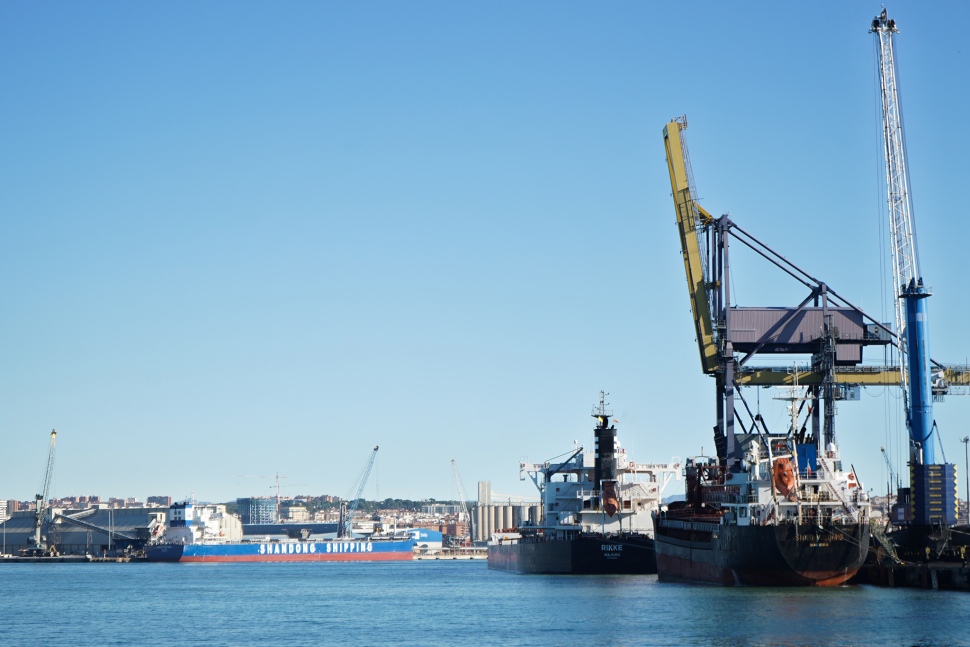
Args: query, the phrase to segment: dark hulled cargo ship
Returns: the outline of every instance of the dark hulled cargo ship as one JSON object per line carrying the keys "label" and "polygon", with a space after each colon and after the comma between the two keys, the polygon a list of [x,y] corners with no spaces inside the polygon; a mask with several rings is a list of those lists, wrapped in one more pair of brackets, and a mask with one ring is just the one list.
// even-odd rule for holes
{"label": "dark hulled cargo ship", "polygon": [[665,506],[656,514],[656,546],[659,577],[663,580],[700,582],[725,585],[786,586],[838,586],[852,578],[865,561],[870,544],[869,501],[853,471],[844,470],[837,449],[831,444],[820,454],[812,443],[798,444],[788,435],[746,434],[738,437],[742,459],[727,467],[718,459],[705,457],[688,460],[685,468],[686,500]]}
{"label": "dark hulled cargo ship", "polygon": [[[838,400],[854,399],[852,384],[872,367],[863,365],[863,347],[888,345],[887,328],[838,296],[833,290],[739,227],[728,215],[714,217],[699,204],[685,139],[686,117],[670,121],[663,131],[672,194],[702,370],[715,381],[713,403],[715,457],[696,459],[685,465],[686,500],[666,507],[656,514],[656,547],[659,578],[721,584],[834,586],[845,582],[858,571],[869,551],[869,501],[850,464],[843,465],[836,444],[836,412]],[[810,291],[796,307],[755,307],[732,303],[733,245],[739,243]],[[745,387],[790,387],[790,423],[782,434],[770,429],[761,412],[760,390],[757,402],[746,400]],[[757,365],[757,357],[776,356],[771,365]]]}
{"label": "dark hulled cargo ship", "polygon": [[650,465],[632,462],[617,442],[615,424],[606,408],[605,393],[601,393],[600,403],[593,413],[597,421],[595,431],[595,450],[591,455],[581,447],[574,449],[565,461],[520,465],[520,478],[530,477],[540,492],[542,503],[542,520],[538,523],[495,533],[488,545],[487,554],[489,568],[520,573],[575,574],[641,574],[656,573],[652,513],[659,508],[662,491],[669,481],[679,473],[680,465]]}
{"label": "dark hulled cargo ship", "polygon": [[584,534],[580,532],[552,535],[532,529],[524,529],[519,533],[505,533],[502,542],[496,541],[488,546],[487,555],[489,568],[519,573],[550,574],[652,574],[657,573],[653,539],[647,534],[629,533],[624,535],[604,536],[597,533]]}

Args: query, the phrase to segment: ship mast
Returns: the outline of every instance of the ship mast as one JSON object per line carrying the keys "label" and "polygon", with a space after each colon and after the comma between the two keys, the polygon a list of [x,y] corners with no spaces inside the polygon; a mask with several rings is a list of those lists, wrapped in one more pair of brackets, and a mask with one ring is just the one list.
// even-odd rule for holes
{"label": "ship mast", "polygon": [[595,442],[594,483],[600,491],[603,510],[610,518],[619,510],[617,483],[616,432],[615,426],[610,424],[612,413],[607,410],[608,405],[605,400],[607,393],[601,390],[599,404],[592,414],[597,420],[597,425],[594,432]]}

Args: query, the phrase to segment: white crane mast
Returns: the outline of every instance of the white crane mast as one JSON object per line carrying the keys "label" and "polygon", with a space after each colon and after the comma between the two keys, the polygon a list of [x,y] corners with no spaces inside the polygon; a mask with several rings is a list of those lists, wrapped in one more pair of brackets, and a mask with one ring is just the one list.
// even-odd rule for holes
{"label": "white crane mast", "polygon": [[37,555],[43,554],[47,552],[48,548],[45,537],[43,537],[42,532],[47,504],[47,499],[49,495],[52,481],[56,439],[56,430],[52,430],[50,434],[50,441],[48,458],[45,473],[44,480],[41,487],[41,492],[36,495],[36,499],[35,516],[33,534],[33,552]]}
{"label": "white crane mast", "polygon": [[909,355],[905,341],[907,321],[902,294],[908,286],[921,279],[914,224],[902,111],[898,90],[894,35],[899,31],[894,20],[887,18],[887,13],[884,8],[882,13],[873,20],[870,32],[877,35],[879,76],[888,209],[892,258],[895,319],[898,344],[901,361],[901,377],[904,396],[908,408]]}
{"label": "white crane mast", "polygon": [[468,531],[465,533],[466,537],[470,537],[470,526],[471,522],[465,498],[465,494],[460,477],[455,459],[452,459],[451,462],[459,500],[459,507],[460,511],[459,516],[459,523],[466,523]]}

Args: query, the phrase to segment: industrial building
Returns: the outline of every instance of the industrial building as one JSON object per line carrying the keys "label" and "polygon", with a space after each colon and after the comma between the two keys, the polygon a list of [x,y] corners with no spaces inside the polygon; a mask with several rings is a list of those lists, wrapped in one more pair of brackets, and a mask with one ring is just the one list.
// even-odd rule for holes
{"label": "industrial building", "polygon": [[478,500],[471,513],[472,524],[473,528],[472,539],[476,542],[483,542],[488,541],[492,533],[506,529],[516,528],[524,525],[537,524],[541,521],[542,507],[540,501],[523,501],[513,502],[510,497],[503,497],[503,502],[493,503],[492,499],[491,482],[482,480],[478,485]]}
{"label": "industrial building", "polygon": [[[161,531],[165,523],[167,509],[155,507],[123,508],[105,508],[77,510],[49,508],[42,531],[48,545],[53,545],[61,555],[100,555],[121,553],[129,549],[138,549],[147,541]],[[34,511],[13,512],[10,517],[2,523],[2,554],[15,555],[31,546],[36,515]]]}

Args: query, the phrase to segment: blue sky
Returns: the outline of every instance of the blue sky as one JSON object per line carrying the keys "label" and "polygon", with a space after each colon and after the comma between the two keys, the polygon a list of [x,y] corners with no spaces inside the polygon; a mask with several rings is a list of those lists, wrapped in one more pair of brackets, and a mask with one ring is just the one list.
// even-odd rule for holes
{"label": "blue sky", "polygon": [[[269,493],[274,472],[287,476],[285,493],[346,494],[375,444],[382,446],[365,497],[454,498],[450,459],[456,459],[467,493],[489,478],[496,493],[529,494],[532,485],[518,481],[519,460],[542,461],[592,439],[590,411],[602,388],[609,392],[623,443],[637,460],[659,462],[712,449],[713,381],[700,374],[660,132],[668,119],[684,114],[698,191],[710,213],[729,213],[740,225],[877,317],[893,317],[879,260],[886,256],[873,38],[867,30],[878,3],[611,3],[260,3],[96,3],[6,3],[0,10],[0,286],[2,467],[0,497],[30,499],[41,482],[50,428],[59,432],[53,495],[145,496],[158,494],[214,500]],[[970,131],[966,120],[970,65],[957,2],[907,2],[887,7],[900,26],[898,53],[922,271],[935,294],[930,303],[931,355],[949,364],[968,360],[965,249],[970,231],[964,210]],[[883,492],[886,474],[879,446],[902,452],[897,392],[878,388],[839,408],[838,432],[845,454],[868,487]],[[741,305],[796,305],[805,292],[741,255],[735,256],[734,301]],[[936,409],[949,460],[963,463],[958,439],[970,431],[970,397],[952,397]],[[782,424],[783,412],[764,390],[759,398],[769,423]]]}

